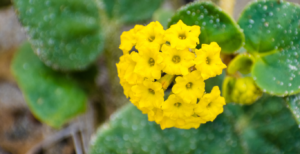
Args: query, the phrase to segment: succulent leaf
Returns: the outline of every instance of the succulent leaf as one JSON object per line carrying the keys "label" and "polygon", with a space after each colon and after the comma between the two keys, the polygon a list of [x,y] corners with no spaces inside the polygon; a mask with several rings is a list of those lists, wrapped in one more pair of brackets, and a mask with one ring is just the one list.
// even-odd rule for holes
{"label": "succulent leaf", "polygon": [[76,83],[76,82],[69,77],[64,74],[54,71],[50,68],[44,65],[34,53],[29,43],[27,42],[21,46],[19,50],[16,54],[13,60],[12,65],[12,71],[30,109],[36,118],[55,128],[59,128],[65,123],[72,118],[84,112],[86,108],[86,102],[87,100],[86,95]]}
{"label": "succulent leaf", "polygon": [[155,11],[159,8],[163,1],[164,0],[140,0],[136,1],[130,0],[103,0],[104,8],[108,17],[118,19],[126,23],[130,23],[147,20],[147,19],[151,19],[152,16]]}
{"label": "succulent leaf", "polygon": [[195,2],[187,5],[178,10],[175,14],[171,19],[169,26],[176,23],[181,19],[185,24],[190,25],[199,25],[201,28],[201,33],[199,37],[200,43],[196,48],[200,48],[202,44],[209,44],[212,42],[217,42],[220,47],[222,48],[222,52],[228,54],[233,53],[239,49],[242,45],[244,41],[244,35],[239,27],[232,18],[223,11],[218,7],[211,2]]}
{"label": "succulent leaf", "polygon": [[244,10],[238,22],[241,28],[244,29],[245,37],[245,47],[249,53],[251,53],[256,59],[252,69],[252,74],[255,81],[260,88],[265,92],[275,95],[283,96],[295,94],[300,92],[300,62],[300,39],[299,35],[300,27],[300,9],[299,5],[293,4],[285,1],[271,0],[266,1],[258,1],[251,4]]}
{"label": "succulent leaf", "polygon": [[290,96],[285,98],[287,105],[294,117],[296,121],[299,125],[300,128],[300,95],[298,94],[296,95]]}
{"label": "succulent leaf", "polygon": [[99,12],[96,3],[92,0],[49,0],[45,1],[35,0],[15,0],[14,4],[21,22],[28,34],[30,43],[32,44],[34,51],[43,62],[48,66],[50,66],[54,69],[68,71],[77,70],[81,70],[87,67],[96,59],[103,49],[103,41],[101,33],[100,18],[98,12]]}
{"label": "succulent leaf", "polygon": [[271,97],[266,95],[256,103],[251,106],[245,106],[243,107],[232,104],[227,104],[223,112],[214,122],[201,125],[198,129],[181,130],[174,128],[161,130],[156,123],[147,121],[147,116],[143,114],[131,104],[127,105],[113,115],[109,123],[104,124],[98,131],[91,143],[91,149],[90,154],[123,153],[151,153],[155,154],[176,153],[180,154],[185,153],[230,153],[296,153],[300,150],[299,143],[300,131],[288,110],[283,103],[283,99],[278,97]]}

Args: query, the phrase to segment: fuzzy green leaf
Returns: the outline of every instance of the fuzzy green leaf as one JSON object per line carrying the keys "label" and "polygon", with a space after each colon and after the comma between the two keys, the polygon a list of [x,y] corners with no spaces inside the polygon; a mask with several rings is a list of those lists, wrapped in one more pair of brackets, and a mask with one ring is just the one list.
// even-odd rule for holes
{"label": "fuzzy green leaf", "polygon": [[244,41],[244,35],[239,27],[232,18],[223,11],[218,7],[211,2],[194,2],[183,7],[179,10],[176,13],[171,19],[169,26],[176,23],[181,19],[185,24],[190,25],[199,25],[201,29],[201,33],[199,37],[200,43],[196,48],[200,48],[202,44],[209,44],[212,42],[217,42],[222,49],[222,52],[228,54],[233,53],[239,49],[242,45]]}
{"label": "fuzzy green leaf", "polygon": [[216,86],[218,86],[221,90],[222,88],[223,81],[226,75],[226,71],[224,70],[221,75],[216,75],[218,76],[210,78],[206,80],[205,81],[205,91],[206,93],[210,93],[213,87]]}
{"label": "fuzzy green leaf", "polygon": [[270,0],[268,1],[261,1],[255,2],[248,6],[242,14],[238,22],[240,27],[244,29],[245,37],[245,46],[246,50],[255,56],[256,60],[253,66],[252,73],[253,77],[256,81],[257,85],[265,92],[276,95],[292,95],[300,92],[300,69],[299,71],[300,65],[300,39],[299,35],[300,27],[300,6],[284,1]]}
{"label": "fuzzy green leaf", "polygon": [[212,154],[227,153],[297,153],[300,149],[300,132],[291,115],[284,105],[283,98],[266,96],[251,106],[247,106],[243,107],[231,104],[227,104],[222,114],[218,116],[216,120],[202,125],[197,129],[182,130],[174,128],[163,130],[155,123],[147,121],[147,116],[142,114],[137,108],[130,104],[118,111],[112,117],[110,122],[100,127],[95,137],[92,141],[90,154],[123,153],[137,153],[141,154],[146,153],[161,154],[170,153],[178,154],[187,153],[208,153]]}
{"label": "fuzzy green leaf", "polygon": [[298,127],[289,111],[286,107],[283,98],[279,97],[273,97],[266,95],[251,106],[243,106],[244,113],[243,115],[239,115],[239,119],[237,121],[238,128],[238,132],[241,132],[241,138],[246,141],[246,148],[249,152],[247,153],[298,153],[300,150],[300,132]]}
{"label": "fuzzy green leaf", "polygon": [[21,22],[27,32],[30,42],[33,46],[34,51],[43,62],[48,66],[50,66],[55,69],[70,71],[71,70],[81,70],[85,68],[93,62],[101,52],[104,44],[101,34],[99,12],[95,2],[92,0],[49,0],[45,1],[37,0],[15,0],[14,4]]}
{"label": "fuzzy green leaf", "polygon": [[299,125],[300,128],[300,95],[298,94],[296,95],[290,96],[286,98],[286,102],[288,107],[293,115],[296,121]]}
{"label": "fuzzy green leaf", "polygon": [[160,6],[162,4],[163,0],[140,0],[136,1],[130,0],[102,0],[105,7],[104,8],[108,16],[109,17],[118,19],[126,23],[131,23],[146,20],[151,18],[155,10],[157,10]]}
{"label": "fuzzy green leaf", "polygon": [[39,59],[33,52],[29,43],[24,43],[16,54],[13,60],[12,65],[12,71],[31,111],[38,119],[53,127],[58,128],[72,118],[84,112],[86,108],[86,95],[76,83],[76,82],[67,76],[61,73],[53,71],[52,69],[44,65]]}
{"label": "fuzzy green leaf", "polygon": [[[185,153],[199,153],[203,152],[212,153],[242,153],[242,148],[238,140],[238,136],[233,131],[233,125],[230,124],[229,120],[222,116],[218,117],[215,122],[203,125],[198,129],[182,130],[174,128],[170,129],[162,130],[156,123],[147,121],[147,116],[142,114],[138,109],[131,104],[128,104],[113,116],[110,123],[103,126],[98,130],[95,140],[92,141],[91,154],[124,153],[135,153],[142,154],[151,153],[155,154],[176,153],[180,154]],[[226,140],[230,140],[230,142],[225,142]]]}

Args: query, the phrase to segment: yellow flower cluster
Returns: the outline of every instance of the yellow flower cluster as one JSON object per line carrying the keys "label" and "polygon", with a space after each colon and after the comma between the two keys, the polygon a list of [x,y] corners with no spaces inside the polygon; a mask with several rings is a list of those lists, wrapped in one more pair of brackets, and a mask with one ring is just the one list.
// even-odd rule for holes
{"label": "yellow flower cluster", "polygon": [[[226,65],[221,61],[220,56],[221,49],[215,41],[210,44],[203,44],[201,49],[196,49],[197,44],[199,44],[200,26],[188,26],[180,20],[177,24],[172,25],[169,29],[164,30],[162,25],[158,22],[150,22],[147,26],[137,25],[132,29],[122,33],[120,48],[123,52],[123,56],[120,57],[120,61],[117,65],[118,75],[125,94],[135,106],[148,116],[149,121],[154,121],[160,125],[162,129],[173,127],[184,129],[197,128],[203,123],[214,120],[219,114],[223,112],[223,106],[226,104],[224,98],[220,96],[220,92],[219,87],[215,86],[210,93],[205,93],[205,85],[204,80],[221,74]],[[174,82],[173,87],[169,88],[171,91],[167,98],[164,91]]]}

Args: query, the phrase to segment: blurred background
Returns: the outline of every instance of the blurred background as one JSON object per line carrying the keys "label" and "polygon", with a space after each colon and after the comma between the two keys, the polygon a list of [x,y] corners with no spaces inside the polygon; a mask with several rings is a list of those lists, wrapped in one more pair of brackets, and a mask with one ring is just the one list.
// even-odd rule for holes
{"label": "blurred background", "polygon": [[[164,0],[159,8],[153,13],[152,18],[145,20],[128,24],[121,24],[116,21],[111,21],[106,23],[106,33],[111,34],[106,36],[106,43],[103,54],[97,60],[94,67],[98,70],[95,79],[98,92],[98,96],[89,98],[87,112],[77,117],[67,124],[60,130],[54,129],[38,121],[32,114],[28,108],[20,90],[10,70],[11,62],[15,52],[18,48],[26,39],[26,34],[20,23],[10,0],[0,0],[0,154],[17,154],[32,153],[55,154],[63,154],[84,153],[88,150],[90,138],[95,132],[98,126],[102,124],[114,111],[123,105],[128,102],[119,83],[115,64],[119,61],[119,57],[123,54],[118,48],[120,41],[120,36],[122,32],[131,29],[136,24],[146,24],[153,20],[161,20],[161,16],[166,12],[168,18],[172,13],[183,5],[193,1],[194,0]],[[241,12],[250,0],[224,0],[221,2],[218,0],[214,0],[216,4],[221,5],[222,8],[227,7],[235,20],[238,18]],[[300,0],[288,0],[299,4]],[[232,8],[232,2],[235,3],[234,7]],[[117,30],[111,27],[119,27]]]}

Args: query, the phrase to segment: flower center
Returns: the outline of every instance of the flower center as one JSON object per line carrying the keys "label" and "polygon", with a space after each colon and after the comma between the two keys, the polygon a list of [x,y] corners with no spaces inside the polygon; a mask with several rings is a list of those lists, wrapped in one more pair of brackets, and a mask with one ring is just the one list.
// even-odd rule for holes
{"label": "flower center", "polygon": [[150,42],[153,42],[155,40],[155,36],[152,36],[148,38],[149,43]]}
{"label": "flower center", "polygon": [[149,88],[148,90],[149,92],[150,93],[154,95],[155,93],[155,91],[154,90]]}
{"label": "flower center", "polygon": [[179,108],[181,105],[181,104],[182,103],[178,102],[174,104],[174,106]]}
{"label": "flower center", "polygon": [[212,102],[210,102],[207,104],[207,108],[210,108],[212,104]]}
{"label": "flower center", "polygon": [[206,64],[208,64],[209,65],[211,61],[211,60],[208,56],[206,59]]}
{"label": "flower center", "polygon": [[180,58],[178,55],[174,55],[176,56],[173,56],[172,61],[175,63],[179,63],[181,59]]}
{"label": "flower center", "polygon": [[192,87],[193,83],[191,82],[190,82],[186,84],[186,88],[189,89]]}
{"label": "flower center", "polygon": [[195,117],[200,117],[200,116],[194,113],[192,116]]}
{"label": "flower center", "polygon": [[182,40],[186,39],[186,35],[184,34],[179,34],[178,38]]}
{"label": "flower center", "polygon": [[154,66],[155,64],[155,62],[153,58],[150,58],[148,62],[150,66]]}

